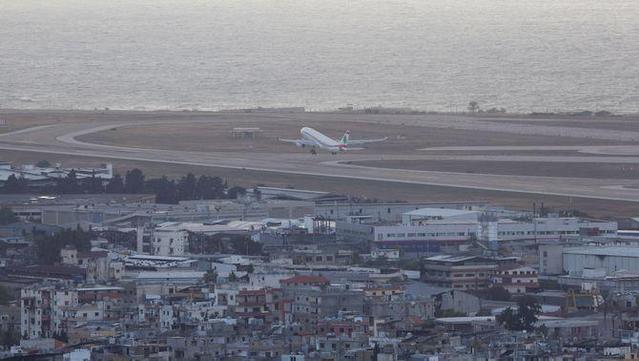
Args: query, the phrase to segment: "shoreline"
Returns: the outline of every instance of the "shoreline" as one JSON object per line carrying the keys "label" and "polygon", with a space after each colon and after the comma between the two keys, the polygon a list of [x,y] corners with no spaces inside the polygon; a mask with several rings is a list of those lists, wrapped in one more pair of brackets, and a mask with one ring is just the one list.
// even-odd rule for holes
{"label": "shoreline", "polygon": [[[603,111],[580,110],[555,112],[534,112],[530,113],[518,112],[462,112],[428,111],[413,109],[406,109],[399,111],[395,108],[368,108],[349,110],[334,109],[330,110],[309,110],[302,107],[268,108],[245,108],[216,110],[186,109],[181,110],[175,109],[67,109],[43,108],[39,109],[21,108],[0,108],[0,115],[5,113],[38,114],[72,113],[77,114],[85,113],[90,114],[191,114],[195,115],[218,114],[257,114],[261,115],[276,114],[328,114],[361,115],[365,116],[374,115],[408,116],[423,115],[460,116],[482,119],[488,118],[492,120],[509,119],[543,120],[549,118],[560,120],[607,120],[614,119],[629,120],[635,118],[639,121],[639,112],[615,113],[609,113]],[[599,111],[607,114],[596,115]],[[367,109],[374,109],[379,111],[372,112]]]}

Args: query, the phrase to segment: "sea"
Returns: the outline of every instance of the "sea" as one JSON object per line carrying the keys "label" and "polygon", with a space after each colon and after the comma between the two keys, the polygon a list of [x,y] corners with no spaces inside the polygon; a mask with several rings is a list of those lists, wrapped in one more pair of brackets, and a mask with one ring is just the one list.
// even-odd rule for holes
{"label": "sea", "polygon": [[639,0],[107,0],[0,0],[0,108],[43,109],[221,110],[260,107],[300,107],[320,111],[345,107],[399,107],[427,111],[463,111],[470,101],[477,101],[482,109],[501,107],[512,112],[603,110],[619,113],[639,113]]}

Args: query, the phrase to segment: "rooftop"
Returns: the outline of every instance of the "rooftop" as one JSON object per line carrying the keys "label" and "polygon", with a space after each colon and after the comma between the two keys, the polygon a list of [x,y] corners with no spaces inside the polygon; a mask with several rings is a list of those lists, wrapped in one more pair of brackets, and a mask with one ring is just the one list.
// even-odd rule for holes
{"label": "rooftop", "polygon": [[416,210],[410,211],[403,214],[412,216],[435,217],[440,217],[444,218],[449,217],[467,215],[475,215],[479,213],[475,211],[470,211],[454,209],[440,208],[422,208]]}
{"label": "rooftop", "polygon": [[143,271],[138,274],[135,278],[140,280],[145,279],[164,279],[169,280],[199,278],[203,278],[205,273],[206,272],[188,271],[167,271],[161,272]]}
{"label": "rooftop", "polygon": [[476,256],[449,255],[443,254],[442,255],[438,255],[426,258],[427,261],[444,262],[450,262],[454,263],[468,261],[466,260],[471,260],[476,258]]}
{"label": "rooftop", "polygon": [[323,276],[307,275],[302,275],[298,276],[295,276],[291,278],[286,279],[279,281],[283,284],[328,284],[329,280]]}
{"label": "rooftop", "polygon": [[572,248],[568,248],[564,249],[563,253],[566,254],[584,255],[605,256],[626,257],[639,258],[639,247],[576,247]]}

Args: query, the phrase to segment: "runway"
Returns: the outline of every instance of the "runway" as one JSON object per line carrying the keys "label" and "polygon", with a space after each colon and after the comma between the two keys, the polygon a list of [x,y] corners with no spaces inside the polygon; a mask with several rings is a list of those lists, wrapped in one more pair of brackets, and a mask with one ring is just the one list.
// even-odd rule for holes
{"label": "runway", "polygon": [[[321,154],[314,156],[307,153],[244,152],[203,152],[142,148],[89,143],[78,140],[81,136],[110,129],[133,126],[170,124],[170,119],[129,122],[108,122],[64,123],[34,127],[0,135],[0,149],[104,158],[225,168],[340,178],[346,180],[355,179],[391,182],[397,186],[402,183],[539,194],[639,202],[639,189],[634,189],[639,183],[638,179],[605,179],[503,175],[411,170],[370,167],[349,163],[372,160],[482,160],[532,162],[601,162],[639,164],[639,146],[631,145],[609,146],[566,146],[446,147],[422,149],[414,149],[411,154],[380,154],[351,152],[337,155]],[[595,130],[561,127],[561,132],[570,136],[597,137],[608,140],[623,134],[624,140],[631,141],[639,139],[639,133],[614,131],[608,133]],[[517,151],[522,150],[553,151],[569,150],[585,154],[572,156],[524,155],[498,155],[476,154],[483,150]],[[511,128],[511,132],[536,132],[544,135],[560,127],[519,125]],[[445,125],[449,127],[492,129],[496,127],[488,122],[460,122]],[[463,154],[445,154],[452,150],[463,151]],[[206,120],[191,120],[193,124]]]}

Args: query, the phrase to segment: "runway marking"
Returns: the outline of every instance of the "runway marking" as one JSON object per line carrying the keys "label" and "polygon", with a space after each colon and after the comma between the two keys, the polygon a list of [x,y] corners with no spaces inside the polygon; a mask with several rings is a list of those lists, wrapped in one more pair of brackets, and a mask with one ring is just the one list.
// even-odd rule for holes
{"label": "runway marking", "polygon": [[[429,160],[429,155],[352,155],[347,159],[329,160],[330,157],[307,158],[305,154],[291,153],[256,153],[254,158],[237,157],[240,153],[218,153],[190,152],[96,144],[79,141],[75,137],[103,130],[126,126],[138,126],[142,124],[152,124],[173,123],[170,120],[122,123],[122,122],[101,125],[68,123],[29,128],[5,135],[13,135],[44,130],[57,126],[63,129],[69,127],[71,132],[51,137],[62,144],[25,145],[17,142],[12,143],[4,142],[0,143],[0,149],[16,150],[115,159],[177,164],[289,174],[398,183],[510,192],[639,202],[636,190],[625,188],[609,188],[610,185],[601,184],[602,181],[620,182],[618,180],[599,180],[580,178],[535,177],[411,170],[373,167],[345,163],[361,161],[372,158],[385,160],[420,159]],[[503,147],[489,147],[443,147],[438,149],[476,150],[482,148],[517,149],[580,149],[584,148],[579,146]],[[341,169],[361,170],[357,174],[345,172],[336,173],[334,167]],[[192,120],[187,123],[211,122],[211,120]],[[77,126],[88,127],[73,131]],[[545,183],[529,182],[534,179]],[[611,191],[602,193],[597,190]],[[498,180],[503,180],[500,187]]]}

